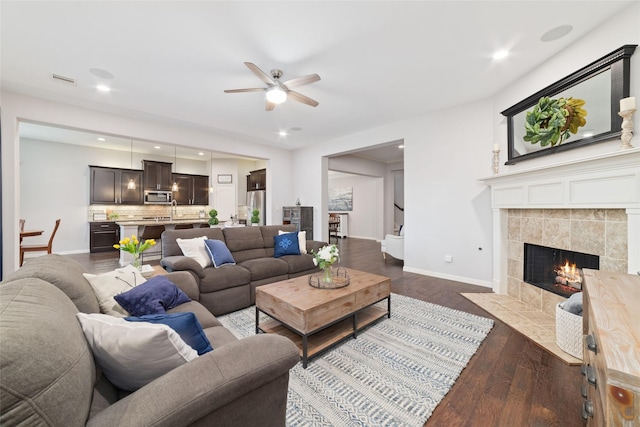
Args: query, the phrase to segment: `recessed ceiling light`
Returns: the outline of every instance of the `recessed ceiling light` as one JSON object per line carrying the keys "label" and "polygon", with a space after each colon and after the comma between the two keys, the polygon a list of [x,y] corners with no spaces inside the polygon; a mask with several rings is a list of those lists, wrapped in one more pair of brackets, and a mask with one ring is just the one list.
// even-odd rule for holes
{"label": "recessed ceiling light", "polygon": [[98,137],[97,139],[98,141],[102,141],[102,142],[106,141],[106,139],[101,137]]}
{"label": "recessed ceiling light", "polygon": [[160,149],[161,147],[157,145],[153,147],[155,148],[153,149]]}
{"label": "recessed ceiling light", "polygon": [[400,149],[403,149],[404,148],[404,144],[402,144],[398,145],[399,150]]}
{"label": "recessed ceiling light", "polygon": [[200,156],[203,156],[205,154],[202,152],[198,152],[199,157]]}
{"label": "recessed ceiling light", "polygon": [[572,31],[573,27],[570,25],[563,25],[554,28],[544,33],[541,37],[541,41],[546,42],[553,41],[561,38],[568,34]]}
{"label": "recessed ceiling light", "polygon": [[287,136],[287,132],[285,131],[280,131],[279,134],[281,136]]}
{"label": "recessed ceiling light", "polygon": [[96,87],[99,91],[106,92],[110,92],[111,88],[105,85],[97,85]]}
{"label": "recessed ceiling light", "polygon": [[506,50],[502,50],[495,52],[493,55],[493,59],[496,60],[500,60],[506,58],[509,54],[510,53]]}
{"label": "recessed ceiling light", "polygon": [[114,75],[107,71],[102,69],[96,68],[92,68],[88,71],[90,71],[90,73],[101,78],[109,79],[113,79]]}

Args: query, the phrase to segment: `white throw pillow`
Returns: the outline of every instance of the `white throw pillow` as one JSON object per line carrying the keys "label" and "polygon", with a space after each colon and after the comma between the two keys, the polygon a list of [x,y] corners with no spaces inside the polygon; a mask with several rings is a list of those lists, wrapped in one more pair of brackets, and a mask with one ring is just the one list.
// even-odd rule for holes
{"label": "white throw pillow", "polygon": [[125,292],[147,281],[142,275],[138,269],[130,265],[110,272],[98,275],[83,273],[83,275],[88,281],[98,300],[102,313],[118,317],[124,317],[129,316],[129,313],[115,301],[114,296],[120,293]]}
{"label": "white throw pillow", "polygon": [[178,333],[168,326],[163,324],[153,324],[145,322],[129,322],[124,319],[97,313],[90,314],[82,313],[77,313],[82,329],[97,362],[107,378],[116,386],[123,390],[134,391],[167,373],[173,369],[198,357],[197,351],[193,349],[182,340]]}
{"label": "white throw pillow", "polygon": [[[307,253],[306,244],[306,231],[299,231],[298,234],[298,240],[300,252],[301,254],[305,254]],[[279,230],[278,233],[280,235],[288,233],[290,233],[289,231],[285,231]]]}
{"label": "white throw pillow", "polygon": [[207,239],[206,235],[198,238],[186,239],[177,238],[176,241],[184,255],[193,259],[196,261],[204,268],[212,265],[212,262],[205,247],[205,240]]}

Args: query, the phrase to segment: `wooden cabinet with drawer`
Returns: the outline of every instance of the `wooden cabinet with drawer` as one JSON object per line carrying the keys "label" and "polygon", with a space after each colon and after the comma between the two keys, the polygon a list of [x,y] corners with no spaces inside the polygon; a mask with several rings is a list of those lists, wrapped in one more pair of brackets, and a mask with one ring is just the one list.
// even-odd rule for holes
{"label": "wooden cabinet with drawer", "polygon": [[584,361],[582,371],[584,378],[582,389],[583,402],[583,416],[587,421],[587,426],[640,426],[640,308],[640,276],[621,273],[584,269],[583,310],[584,345],[583,349]]}

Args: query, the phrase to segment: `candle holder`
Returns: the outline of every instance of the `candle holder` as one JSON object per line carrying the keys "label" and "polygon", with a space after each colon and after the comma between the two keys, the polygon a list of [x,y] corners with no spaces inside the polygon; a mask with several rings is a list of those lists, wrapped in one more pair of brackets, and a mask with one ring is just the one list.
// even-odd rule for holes
{"label": "candle holder", "polygon": [[629,149],[634,147],[630,142],[633,136],[633,116],[637,109],[629,109],[624,111],[621,111],[617,114],[623,118],[621,127],[622,129],[621,140],[622,142],[621,149]]}
{"label": "candle holder", "polygon": [[495,150],[494,148],[493,153],[493,174],[495,175],[499,174],[499,155],[500,151],[499,149]]}

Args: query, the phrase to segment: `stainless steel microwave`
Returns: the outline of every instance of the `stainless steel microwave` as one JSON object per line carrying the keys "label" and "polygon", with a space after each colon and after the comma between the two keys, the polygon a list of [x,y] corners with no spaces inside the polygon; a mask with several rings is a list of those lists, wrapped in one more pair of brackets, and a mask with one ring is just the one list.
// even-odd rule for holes
{"label": "stainless steel microwave", "polygon": [[144,204],[171,204],[173,199],[172,191],[144,191]]}

